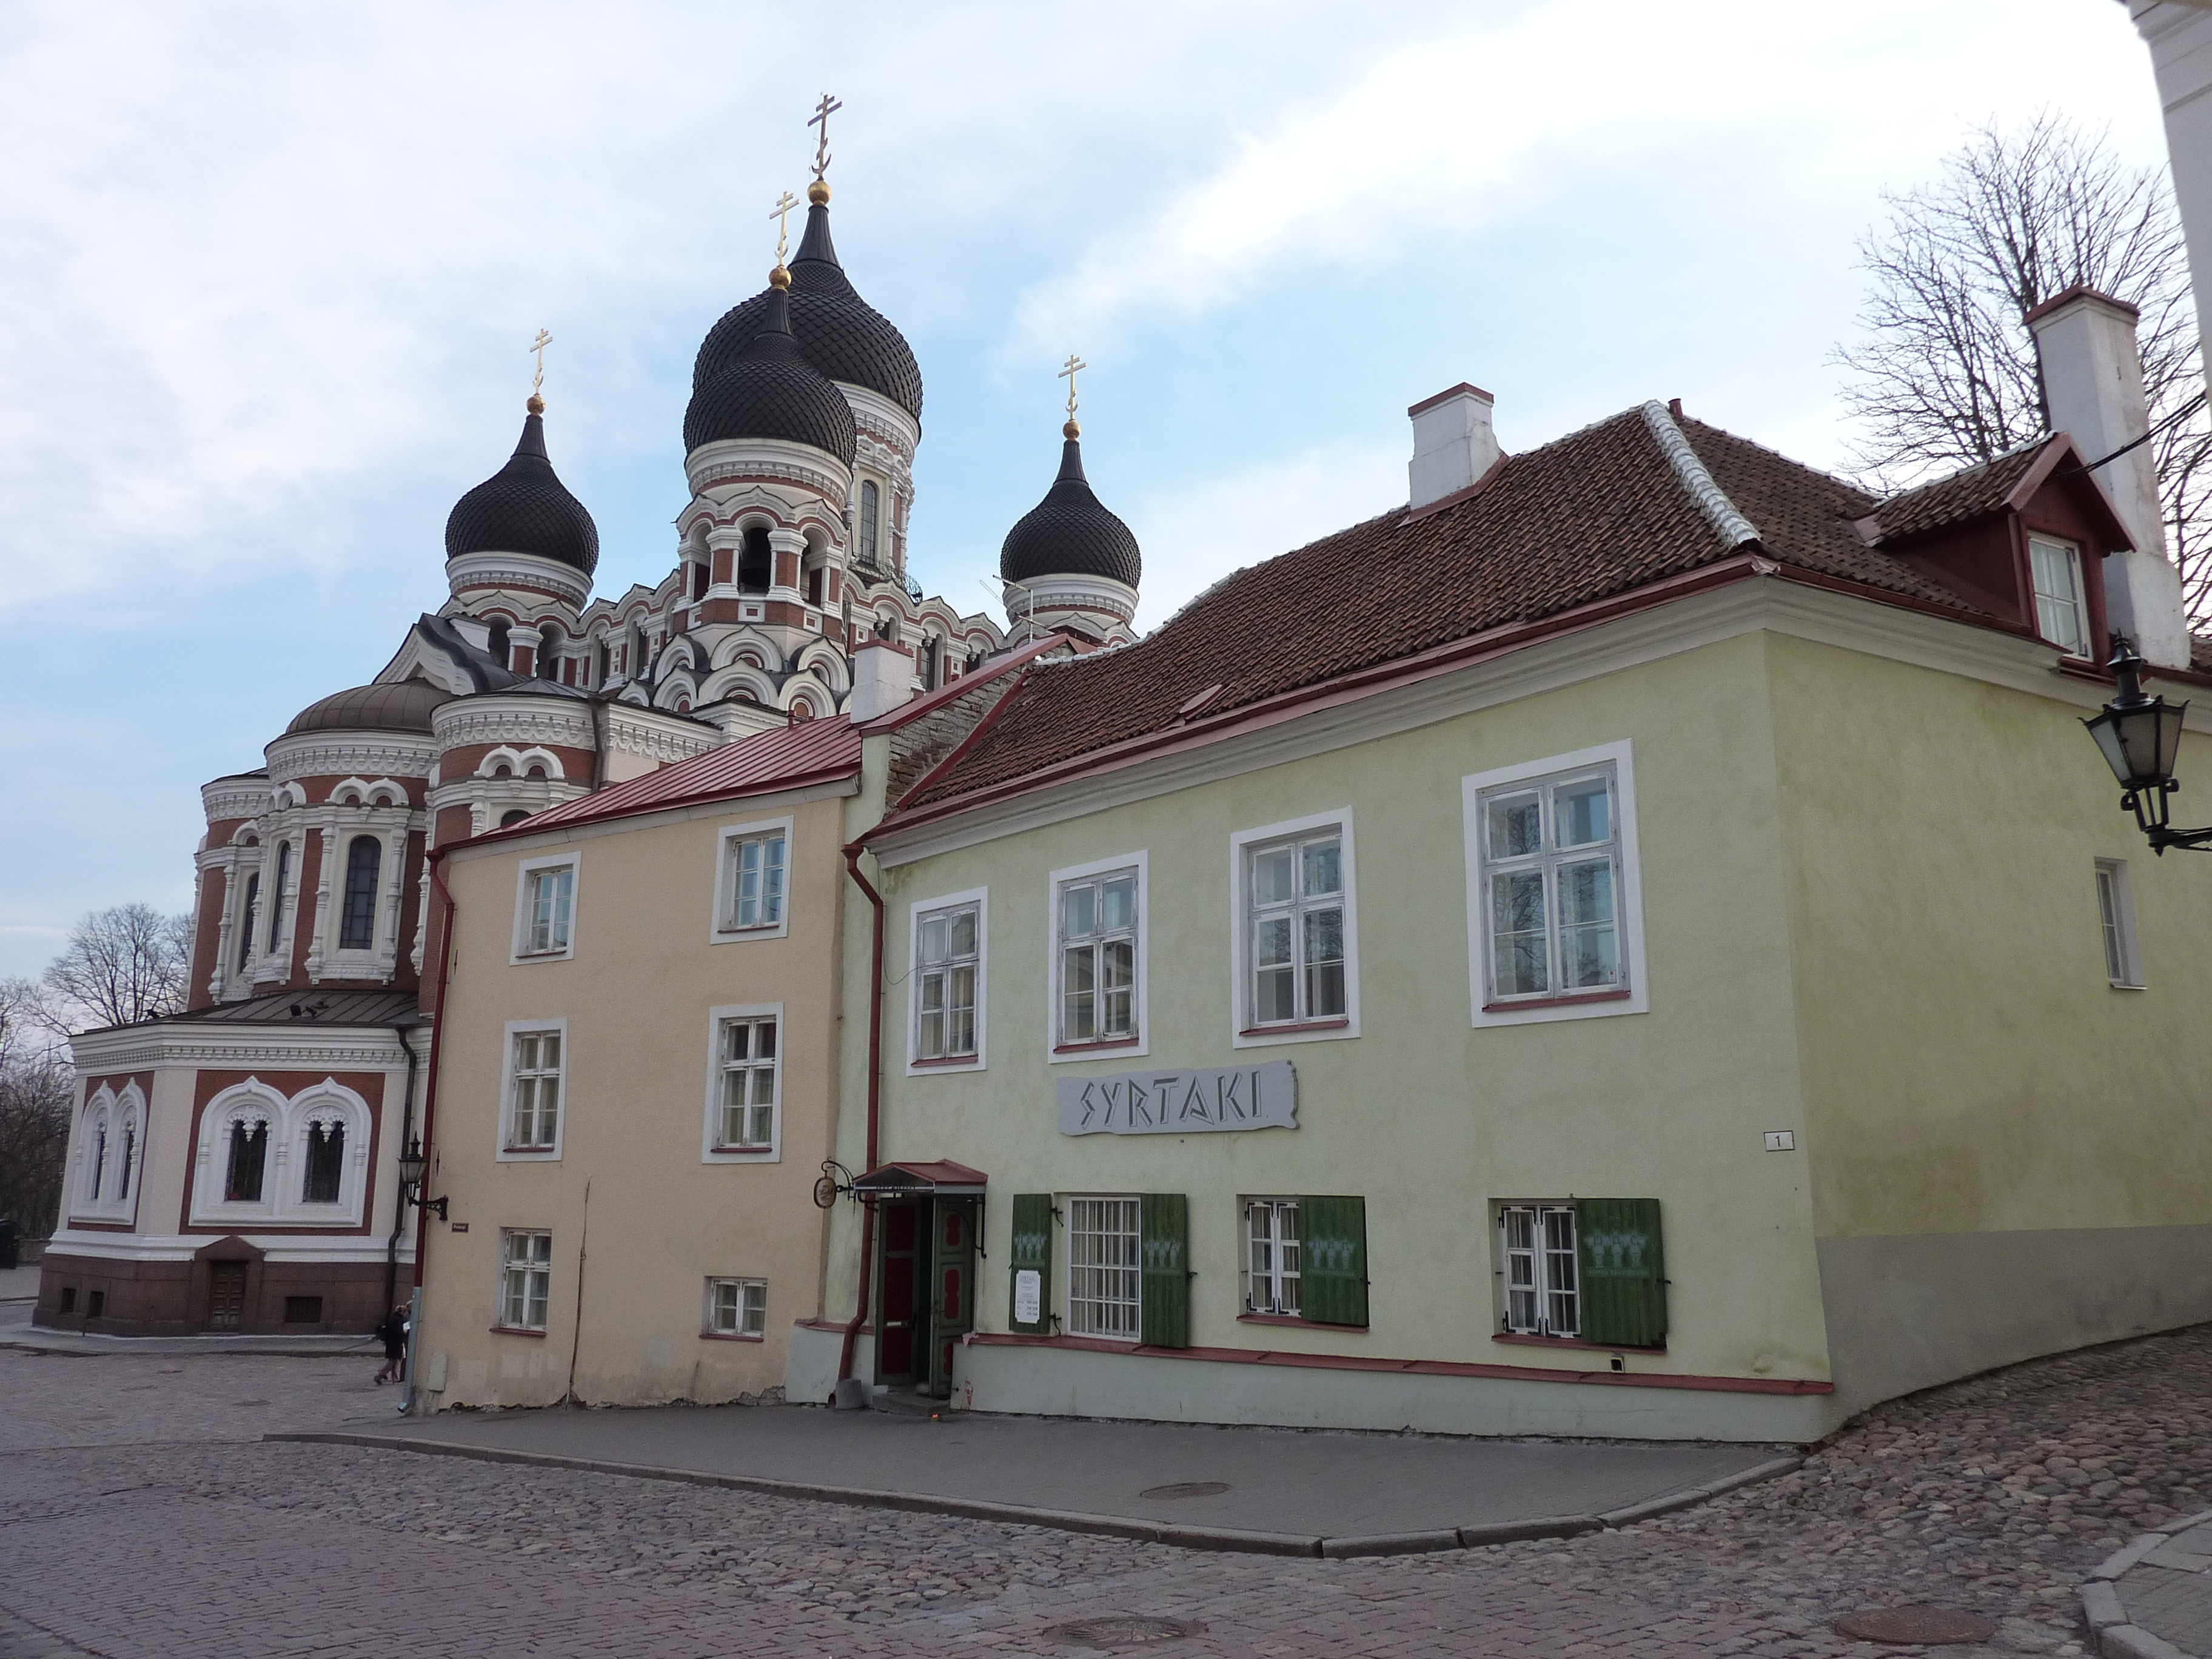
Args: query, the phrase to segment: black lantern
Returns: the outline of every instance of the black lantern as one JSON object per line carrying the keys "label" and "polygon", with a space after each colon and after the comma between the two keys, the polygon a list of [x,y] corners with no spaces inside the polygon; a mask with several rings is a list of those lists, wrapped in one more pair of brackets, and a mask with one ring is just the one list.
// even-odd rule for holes
{"label": "black lantern", "polygon": [[2161,696],[2146,696],[2139,681],[2145,664],[2124,635],[2113,635],[2114,653],[2108,664],[2118,683],[2118,693],[2096,718],[2083,721],[2124,791],[2123,807],[2133,812],[2154,852],[2161,855],[2168,847],[2203,848],[2212,841],[2212,830],[2176,830],[2169,826],[2169,796],[2180,787],[2173,777],[2186,703],[2170,703]]}
{"label": "black lantern", "polygon": [[419,1138],[412,1138],[398,1160],[402,1192],[404,1200],[436,1212],[441,1220],[447,1218],[447,1200],[424,1200],[419,1196],[429,1162],[422,1151]]}

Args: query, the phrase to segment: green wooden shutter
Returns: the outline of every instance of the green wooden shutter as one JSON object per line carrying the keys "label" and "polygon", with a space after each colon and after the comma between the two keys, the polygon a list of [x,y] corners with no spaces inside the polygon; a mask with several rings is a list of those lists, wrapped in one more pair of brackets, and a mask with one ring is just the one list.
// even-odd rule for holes
{"label": "green wooden shutter", "polygon": [[1582,1199],[1575,1201],[1580,1304],[1580,1336],[1591,1342],[1651,1347],[1664,1345],[1667,1331],[1665,1281],[1659,1200],[1653,1199]]}
{"label": "green wooden shutter", "polygon": [[[1009,1328],[1017,1333],[1048,1335],[1053,1303],[1050,1272],[1052,1226],[1052,1196],[1048,1194],[1016,1194],[1012,1200],[1012,1238],[1009,1253],[1010,1272]],[[1024,1272],[1037,1274],[1037,1318],[1025,1322],[1015,1316],[1020,1304],[1020,1281]]]}
{"label": "green wooden shutter", "polygon": [[1365,1327],[1369,1322],[1364,1198],[1354,1196],[1303,1196],[1298,1200],[1300,1315],[1307,1320],[1321,1323]]}
{"label": "green wooden shutter", "polygon": [[1140,1340],[1146,1346],[1181,1348],[1188,1346],[1188,1200],[1184,1194],[1140,1194]]}

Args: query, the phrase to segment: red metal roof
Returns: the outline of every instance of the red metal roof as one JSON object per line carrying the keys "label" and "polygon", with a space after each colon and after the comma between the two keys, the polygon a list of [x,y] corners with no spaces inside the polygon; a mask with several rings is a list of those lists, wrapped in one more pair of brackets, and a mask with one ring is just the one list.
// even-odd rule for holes
{"label": "red metal roof", "polygon": [[476,838],[477,842],[642,814],[701,802],[785,790],[856,775],[860,766],[861,742],[858,730],[844,718],[824,718],[755,734],[537,813],[512,825]]}
{"label": "red metal roof", "polygon": [[982,1188],[988,1180],[984,1173],[949,1159],[927,1162],[896,1162],[882,1164],[859,1178],[854,1185],[863,1191],[892,1191]]}

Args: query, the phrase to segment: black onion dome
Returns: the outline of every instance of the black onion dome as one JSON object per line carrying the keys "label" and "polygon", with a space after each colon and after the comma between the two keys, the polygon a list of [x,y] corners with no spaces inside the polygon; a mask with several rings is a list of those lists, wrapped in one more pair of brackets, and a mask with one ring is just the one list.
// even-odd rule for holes
{"label": "black onion dome", "polygon": [[[831,240],[826,204],[811,206],[805,234],[791,264],[790,326],[804,357],[829,379],[866,387],[892,400],[919,422],[923,396],[921,378],[911,349],[895,326],[859,297],[840,264]],[[748,299],[725,314],[707,335],[695,362],[695,392],[727,368],[763,325],[771,289]]]}
{"label": "black onion dome", "polygon": [[1060,471],[1041,503],[1016,524],[1001,545],[1000,575],[1007,581],[1024,582],[1050,574],[1084,574],[1109,578],[1134,589],[1139,586],[1141,566],[1139,544],[1127,526],[1097,500],[1084,474],[1079,439],[1066,439]]}
{"label": "black onion dome", "polygon": [[684,418],[684,438],[687,452],[721,439],[779,439],[805,444],[834,455],[849,467],[855,459],[856,431],[851,408],[843,395],[803,356],[792,332],[784,290],[771,289],[762,326],[726,368],[696,389]]}
{"label": "black onion dome", "polygon": [[467,492],[451,511],[446,530],[447,558],[481,551],[530,553],[556,561],[591,575],[599,554],[597,526],[586,509],[563,486],[551,467],[545,447],[542,415],[529,413],[511,460],[495,476]]}
{"label": "black onion dome", "polygon": [[323,731],[366,730],[428,733],[432,729],[431,711],[453,699],[453,695],[423,679],[410,679],[392,683],[380,683],[343,690],[320,699],[297,715],[286,728],[285,736]]}

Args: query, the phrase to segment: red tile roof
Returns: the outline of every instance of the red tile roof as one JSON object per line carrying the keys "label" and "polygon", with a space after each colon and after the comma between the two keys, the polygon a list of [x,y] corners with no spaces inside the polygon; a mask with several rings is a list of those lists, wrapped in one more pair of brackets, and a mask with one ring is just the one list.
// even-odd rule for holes
{"label": "red tile roof", "polygon": [[861,746],[859,731],[844,718],[824,718],[757,733],[553,807],[476,840],[532,834],[549,829],[623,817],[692,804],[792,788],[855,775],[860,770]]}
{"label": "red tile roof", "polygon": [[1993,459],[1891,497],[1880,505],[1875,514],[1878,539],[1888,543],[1979,517],[2003,507],[2051,447],[2065,441],[2054,435],[2017,448]]}
{"label": "red tile roof", "polygon": [[1195,716],[1211,721],[1231,711],[1503,627],[1535,621],[1711,566],[1744,551],[1965,614],[1975,610],[1893,556],[1867,545],[1852,526],[1879,503],[1848,484],[1698,421],[1675,420],[1692,452],[1758,536],[1742,544],[1723,533],[1668,457],[1650,408],[1630,410],[1508,461],[1468,497],[1416,514],[1402,507],[1232,574],[1137,644],[1068,662],[1033,666],[996,720],[957,762],[899,805],[908,811],[1018,781],[1045,767],[1176,726],[1184,705],[1217,684]]}

